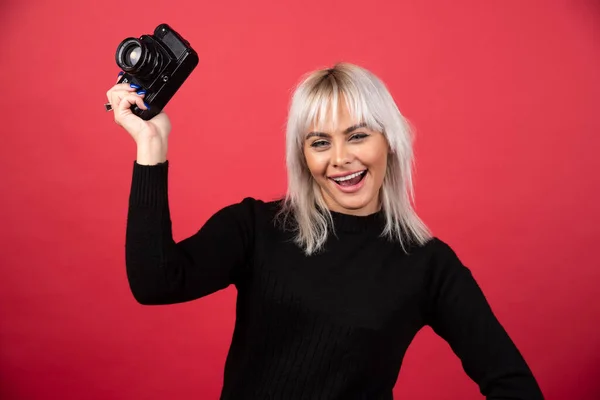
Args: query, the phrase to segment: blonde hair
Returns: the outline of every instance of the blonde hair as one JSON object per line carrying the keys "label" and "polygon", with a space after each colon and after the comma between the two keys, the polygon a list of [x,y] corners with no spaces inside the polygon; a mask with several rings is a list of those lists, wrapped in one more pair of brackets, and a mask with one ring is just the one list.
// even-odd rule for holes
{"label": "blonde hair", "polygon": [[382,236],[398,241],[404,250],[409,242],[424,243],[432,237],[427,227],[417,215],[413,208],[414,195],[412,173],[413,162],[412,133],[409,126],[383,82],[370,71],[350,63],[338,63],[333,68],[321,69],[306,74],[296,87],[291,99],[286,128],[286,160],[288,176],[288,188],[278,216],[286,221],[293,220],[294,240],[308,256],[319,251],[326,241],[330,230],[334,229],[332,218],[321,193],[306,164],[303,149],[305,135],[312,125],[322,125],[329,114],[336,122],[338,102],[343,99],[349,112],[357,121],[366,123],[368,128],[383,133],[390,148],[386,172],[380,193],[380,201],[385,220]]}

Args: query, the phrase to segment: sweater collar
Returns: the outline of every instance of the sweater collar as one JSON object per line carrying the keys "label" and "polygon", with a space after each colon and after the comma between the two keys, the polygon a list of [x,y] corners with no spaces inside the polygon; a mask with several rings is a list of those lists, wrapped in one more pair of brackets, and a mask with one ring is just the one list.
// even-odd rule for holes
{"label": "sweater collar", "polygon": [[385,225],[385,215],[382,210],[365,216],[360,216],[332,211],[330,210],[334,224],[335,231],[346,232],[356,232],[377,231],[379,234]]}

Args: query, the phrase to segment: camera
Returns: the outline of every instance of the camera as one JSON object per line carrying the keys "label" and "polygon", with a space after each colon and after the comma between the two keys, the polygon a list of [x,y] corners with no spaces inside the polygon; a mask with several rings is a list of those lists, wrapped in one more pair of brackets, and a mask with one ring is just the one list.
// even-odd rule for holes
{"label": "camera", "polygon": [[131,106],[131,111],[144,120],[149,120],[161,112],[198,64],[198,54],[182,36],[168,25],[163,23],[156,27],[153,34],[145,34],[139,37],[129,37],[125,39],[118,45],[115,56],[117,65],[124,73],[117,82],[135,84],[146,91],[144,101],[150,106],[148,110],[141,109],[135,104]]}

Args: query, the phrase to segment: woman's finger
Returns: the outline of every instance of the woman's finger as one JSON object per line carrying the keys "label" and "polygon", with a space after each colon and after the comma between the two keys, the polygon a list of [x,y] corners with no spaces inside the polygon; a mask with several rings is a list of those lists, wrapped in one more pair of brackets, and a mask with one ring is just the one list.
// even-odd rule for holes
{"label": "woman's finger", "polygon": [[[123,83],[121,84],[117,84],[112,87],[107,92],[107,98],[113,109],[118,105],[118,102],[126,93],[135,91],[140,90],[138,86],[127,83]],[[115,94],[119,95],[115,97]],[[117,99],[117,101],[114,100]]]}
{"label": "woman's finger", "polygon": [[147,110],[147,108],[143,100],[143,95],[129,93],[123,96],[120,100],[117,107],[116,111],[121,112],[125,111],[133,105],[137,105],[141,109]]}

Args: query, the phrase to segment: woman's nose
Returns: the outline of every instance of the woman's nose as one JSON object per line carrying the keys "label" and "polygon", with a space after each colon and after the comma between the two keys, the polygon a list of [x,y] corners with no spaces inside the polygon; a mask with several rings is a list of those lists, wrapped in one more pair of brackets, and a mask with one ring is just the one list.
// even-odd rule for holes
{"label": "woman's nose", "polygon": [[351,158],[352,156],[345,145],[338,145],[333,148],[332,157],[332,164],[335,166],[341,166],[347,164],[351,162]]}

